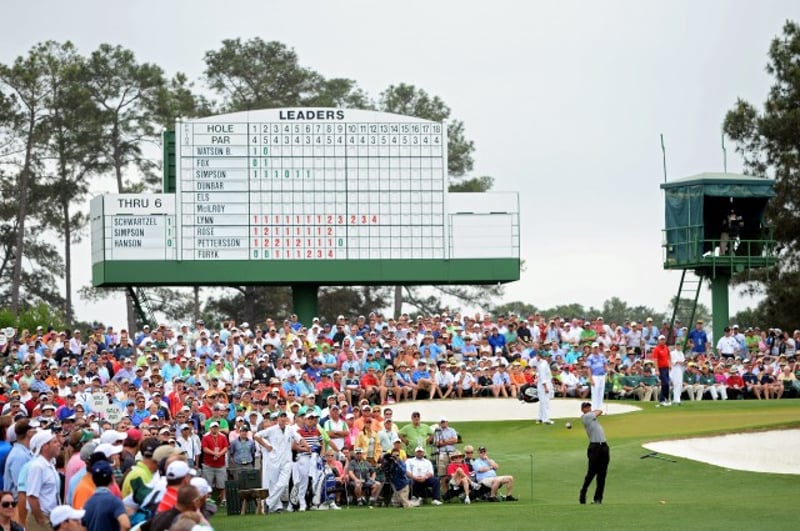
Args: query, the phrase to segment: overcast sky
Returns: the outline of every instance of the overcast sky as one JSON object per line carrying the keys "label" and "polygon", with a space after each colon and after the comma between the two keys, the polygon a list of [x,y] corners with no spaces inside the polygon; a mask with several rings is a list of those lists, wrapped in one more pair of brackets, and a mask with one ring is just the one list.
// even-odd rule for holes
{"label": "overcast sky", "polygon": [[[662,161],[658,134],[665,134],[669,179],[675,179],[707,171],[722,171],[721,121],[738,96],[761,105],[772,81],[764,71],[769,43],[788,18],[800,19],[798,1],[529,1],[260,1],[139,1],[135,2],[14,0],[3,3],[4,28],[0,35],[0,61],[8,63],[41,40],[72,41],[86,55],[104,41],[133,49],[139,61],[158,63],[170,76],[179,70],[201,83],[204,53],[228,38],[278,40],[297,50],[301,63],[328,77],[349,77],[374,97],[390,84],[410,83],[442,98],[465,124],[467,137],[475,141],[475,175],[493,175],[496,190],[520,192],[522,257],[528,264],[521,281],[508,286],[506,300],[524,300],[541,307],[573,302],[598,306],[611,296],[664,311],[678,287],[679,273],[663,271],[660,245],[663,226]],[[124,324],[122,299],[98,305],[77,304],[78,318]],[[87,285],[91,279],[88,242],[77,246],[73,285]],[[755,302],[731,292],[731,313]],[[741,163],[729,143],[728,171],[741,171]]]}

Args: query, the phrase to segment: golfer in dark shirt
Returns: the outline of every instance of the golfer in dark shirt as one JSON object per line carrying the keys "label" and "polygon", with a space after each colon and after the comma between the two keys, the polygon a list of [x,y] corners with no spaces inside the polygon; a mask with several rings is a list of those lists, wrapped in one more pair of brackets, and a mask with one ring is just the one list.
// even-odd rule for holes
{"label": "golfer in dark shirt", "polygon": [[602,503],[604,491],[606,475],[610,459],[610,452],[602,426],[598,423],[598,417],[603,414],[602,410],[591,410],[590,402],[583,402],[581,406],[582,419],[589,441],[587,453],[588,459],[588,469],[580,492],[579,501],[582,505],[586,503],[586,494],[589,487],[596,475],[596,486],[593,500],[596,505]]}

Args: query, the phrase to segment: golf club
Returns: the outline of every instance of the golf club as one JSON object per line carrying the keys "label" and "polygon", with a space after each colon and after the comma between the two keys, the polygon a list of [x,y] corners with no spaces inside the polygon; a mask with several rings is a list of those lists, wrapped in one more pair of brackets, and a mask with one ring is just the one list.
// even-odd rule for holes
{"label": "golf club", "polygon": [[651,452],[640,457],[640,459],[653,458],[654,458],[666,461],[672,463],[677,463],[677,461],[661,455],[657,452]]}
{"label": "golf club", "polygon": [[531,501],[533,498],[533,455],[529,453],[530,461],[530,495]]}

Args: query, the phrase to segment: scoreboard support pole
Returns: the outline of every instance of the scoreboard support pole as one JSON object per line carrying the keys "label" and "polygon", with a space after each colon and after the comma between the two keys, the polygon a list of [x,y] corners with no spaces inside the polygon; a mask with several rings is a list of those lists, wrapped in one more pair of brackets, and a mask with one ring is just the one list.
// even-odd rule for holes
{"label": "scoreboard support pole", "polygon": [[292,291],[293,309],[293,313],[297,314],[299,322],[306,323],[309,327],[313,318],[318,316],[318,293],[319,285],[303,283],[304,284],[293,284],[291,287]]}
{"label": "scoreboard support pole", "polygon": [[724,329],[729,325],[729,291],[730,275],[724,273],[716,272],[711,281],[712,303],[712,317],[713,341],[717,342],[720,338],[724,336]]}

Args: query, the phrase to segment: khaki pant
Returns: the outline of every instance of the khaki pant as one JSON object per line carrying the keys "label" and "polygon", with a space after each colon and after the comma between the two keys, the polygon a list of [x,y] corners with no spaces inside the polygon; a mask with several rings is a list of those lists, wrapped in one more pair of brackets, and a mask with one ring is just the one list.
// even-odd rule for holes
{"label": "khaki pant", "polygon": [[44,526],[39,524],[32,513],[29,513],[27,517],[26,526],[26,531],[53,531],[49,521],[49,517],[45,516],[46,520],[46,524]]}
{"label": "khaki pant", "polygon": [[414,507],[418,505],[410,501],[409,496],[409,486],[407,485],[399,490],[393,488],[393,495],[391,500],[391,504],[396,507],[402,507],[407,508]]}
{"label": "khaki pant", "polygon": [[441,477],[445,476],[447,472],[447,468],[450,462],[449,454],[445,452],[439,452],[437,460],[437,476]]}

